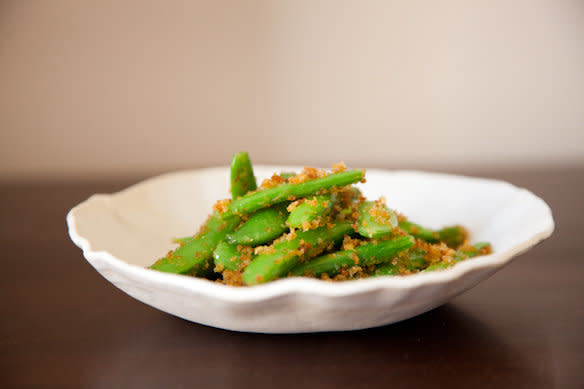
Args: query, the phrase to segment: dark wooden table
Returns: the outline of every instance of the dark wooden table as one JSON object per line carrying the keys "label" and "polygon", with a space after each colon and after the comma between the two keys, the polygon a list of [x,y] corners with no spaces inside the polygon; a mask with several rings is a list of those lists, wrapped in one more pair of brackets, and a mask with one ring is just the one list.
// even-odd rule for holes
{"label": "dark wooden table", "polygon": [[446,305],[418,317],[396,324],[364,331],[295,335],[270,335],[235,333],[194,324],[163,313],[132,299],[103,279],[85,260],[66,235],[65,216],[68,209],[93,193],[116,191],[137,180],[119,182],[0,183],[0,244],[2,248],[0,290],[0,388],[39,387],[106,388],[118,387],[158,388],[199,387],[203,388],[400,387],[523,388],[584,387],[584,239],[582,234],[584,213],[584,167],[543,171],[478,172],[483,176],[505,179],[530,189],[545,199],[552,207],[557,225],[554,236],[520,258],[485,282]]}

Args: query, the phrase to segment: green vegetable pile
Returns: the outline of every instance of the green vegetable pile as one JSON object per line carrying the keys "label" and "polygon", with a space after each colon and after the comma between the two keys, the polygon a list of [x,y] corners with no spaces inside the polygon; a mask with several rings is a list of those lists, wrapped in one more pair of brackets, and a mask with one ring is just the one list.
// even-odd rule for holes
{"label": "green vegetable pile", "polygon": [[346,170],[344,164],[334,165],[331,173],[309,167],[298,173],[281,172],[264,181],[258,189],[249,155],[245,151],[234,155],[231,167],[231,199],[217,201],[212,213],[196,235],[175,240],[180,245],[150,267],[159,271],[203,277],[230,285],[255,285],[290,276],[316,277],[326,280],[346,280],[380,276],[395,276],[446,269],[465,259],[491,252],[490,243],[469,244],[467,231],[461,226],[450,226],[435,231],[409,221],[386,206],[384,197],[374,201],[367,201],[354,184],[365,181],[365,170]]}

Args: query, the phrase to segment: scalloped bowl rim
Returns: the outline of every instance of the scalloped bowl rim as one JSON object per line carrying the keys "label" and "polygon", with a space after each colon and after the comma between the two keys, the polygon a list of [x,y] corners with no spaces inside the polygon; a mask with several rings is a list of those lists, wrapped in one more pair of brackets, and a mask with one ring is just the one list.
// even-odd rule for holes
{"label": "scalloped bowl rim", "polygon": [[[327,297],[339,297],[372,292],[378,289],[411,289],[426,284],[437,284],[446,283],[462,277],[474,269],[487,268],[500,268],[517,256],[553,234],[555,226],[550,207],[540,198],[528,190],[500,180],[442,173],[408,170],[367,169],[368,172],[417,175],[421,176],[446,177],[504,184],[514,189],[525,192],[542,203],[546,210],[547,223],[545,228],[507,250],[461,262],[448,269],[429,273],[418,273],[406,276],[392,276],[378,277],[342,282],[330,282],[302,277],[290,277],[251,287],[233,287],[194,277],[160,272],[125,262],[106,251],[95,251],[88,239],[77,232],[75,214],[80,208],[97,199],[114,196],[118,194],[136,189],[170,177],[198,172],[225,169],[225,167],[212,167],[200,169],[184,170],[162,174],[142,181],[113,194],[96,194],[71,209],[66,217],[70,238],[83,252],[84,257],[91,263],[101,260],[123,274],[138,277],[154,284],[163,285],[167,284],[177,288],[227,302],[254,303],[296,293]],[[298,167],[257,165],[258,168],[271,169],[298,169]]]}

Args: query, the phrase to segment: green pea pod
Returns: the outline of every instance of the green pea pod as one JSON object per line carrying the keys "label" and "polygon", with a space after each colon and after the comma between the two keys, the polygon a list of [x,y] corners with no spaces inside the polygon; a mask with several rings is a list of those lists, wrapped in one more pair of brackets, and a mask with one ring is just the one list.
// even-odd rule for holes
{"label": "green pea pod", "polygon": [[390,260],[396,256],[401,252],[408,249],[414,245],[414,238],[408,236],[404,236],[389,240],[385,240],[377,242],[366,243],[357,247],[353,250],[344,250],[324,255],[301,264],[292,269],[291,274],[296,276],[309,275],[317,277],[325,273],[332,276],[338,273],[344,268],[358,265],[363,267],[382,263]]}
{"label": "green pea pod", "polygon": [[359,211],[360,215],[358,223],[358,233],[364,237],[376,239],[388,236],[392,234],[393,230],[398,224],[397,218],[394,212],[384,206],[376,204],[371,201],[365,201],[359,205]]}
{"label": "green pea pod", "polygon": [[304,228],[305,223],[312,224],[312,222],[329,214],[334,204],[335,200],[331,194],[319,195],[321,196],[308,197],[291,212],[287,219],[287,223],[290,228]]}
{"label": "green pea pod", "polygon": [[238,152],[233,157],[231,167],[231,193],[234,200],[246,194],[247,192],[256,190],[257,185],[252,166],[249,156],[247,152]]}
{"label": "green pea pod", "polygon": [[250,193],[232,201],[228,206],[228,210],[221,215],[225,218],[235,214],[247,214],[269,206],[302,197],[313,195],[322,190],[327,190],[333,187],[339,187],[348,185],[359,181],[363,179],[365,174],[364,170],[351,170],[332,174],[319,178],[300,183],[295,184],[287,183],[278,185],[271,188],[259,190],[253,193]]}
{"label": "green pea pod", "polygon": [[214,213],[209,218],[198,233],[192,240],[188,241],[156,262],[150,268],[164,272],[183,274],[192,273],[198,276],[202,276],[208,274],[212,271],[211,261],[213,252],[218,243],[224,239],[227,233],[233,230],[240,222],[240,218],[236,216],[227,219],[223,219],[218,213]]}
{"label": "green pea pod", "polygon": [[286,209],[286,204],[278,204],[278,205],[260,210],[250,216],[248,220],[241,225],[237,230],[227,235],[227,239],[230,243],[244,245],[257,246],[268,242],[281,235],[288,230],[286,223],[288,216]]}
{"label": "green pea pod", "polygon": [[289,240],[284,240],[272,246],[267,252],[260,254],[247,266],[242,275],[243,281],[246,285],[254,285],[267,282],[286,275],[301,259],[305,259],[313,257],[318,254],[331,243],[337,243],[343,239],[344,235],[352,231],[352,226],[348,223],[339,223],[329,228],[325,226],[313,230],[303,231],[297,231],[295,237]]}

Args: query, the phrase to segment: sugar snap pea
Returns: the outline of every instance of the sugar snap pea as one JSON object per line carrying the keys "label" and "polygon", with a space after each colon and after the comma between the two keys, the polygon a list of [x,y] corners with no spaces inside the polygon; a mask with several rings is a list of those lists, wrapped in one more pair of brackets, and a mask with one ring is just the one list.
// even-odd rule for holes
{"label": "sugar snap pea", "polygon": [[254,191],[257,187],[257,185],[252,166],[249,156],[247,152],[238,152],[233,157],[231,167],[231,190],[232,198],[236,199],[244,195],[250,191]]}
{"label": "sugar snap pea", "polygon": [[284,239],[280,242],[269,247],[265,252],[258,255],[245,269],[242,275],[243,281],[246,285],[254,285],[270,281],[285,275],[302,259],[307,259],[319,254],[325,247],[334,242],[339,242],[348,233],[352,231],[352,226],[348,223],[339,223],[330,228],[326,226],[311,230],[294,232],[297,235],[289,240]]}
{"label": "sugar snap pea", "polygon": [[251,215],[248,220],[243,223],[237,230],[227,235],[226,238],[230,243],[255,246],[263,244],[272,240],[281,235],[288,230],[286,223],[288,216],[286,209],[287,203],[275,205],[271,207],[260,210]]}
{"label": "sugar snap pea", "polygon": [[479,242],[469,247],[469,249],[463,249],[457,250],[452,262],[448,262],[444,261],[437,262],[427,267],[423,272],[428,272],[447,269],[455,264],[468,258],[471,258],[481,254],[481,250],[490,247],[490,244],[486,242]]}
{"label": "sugar snap pea", "polygon": [[193,240],[194,238],[194,236],[185,236],[187,237],[176,238],[172,239],[173,243],[180,244],[184,244]]}
{"label": "sugar snap pea", "polygon": [[423,227],[420,225],[406,220],[399,223],[399,227],[407,233],[425,241],[429,243],[434,243],[443,242],[453,249],[459,246],[467,239],[468,235],[467,231],[461,226],[452,226],[443,228],[437,231]]}
{"label": "sugar snap pea", "polygon": [[413,248],[399,255],[397,261],[393,261],[381,264],[375,267],[371,275],[373,276],[392,275],[399,275],[403,270],[412,271],[422,270],[426,264],[425,255],[426,257],[426,252],[419,248]]}
{"label": "sugar snap pea", "polygon": [[224,239],[226,234],[234,229],[240,222],[240,217],[234,216],[224,219],[216,212],[210,216],[199,232],[193,239],[182,244],[175,250],[168,253],[165,257],[161,258],[150,267],[156,270],[165,272],[182,274],[191,273],[201,276],[208,273],[212,269],[211,262],[212,254],[218,243]]}
{"label": "sugar snap pea", "polygon": [[233,270],[231,271],[239,270],[245,257],[252,258],[252,251],[251,247],[232,244],[223,241],[218,244],[213,253],[213,255],[215,266],[215,270],[220,272],[224,270]]}
{"label": "sugar snap pea", "polygon": [[232,201],[228,206],[228,210],[221,215],[224,217],[228,217],[234,214],[246,214],[271,205],[298,198],[316,194],[320,190],[326,190],[336,186],[337,187],[345,186],[359,181],[363,179],[365,172],[362,170],[349,170],[342,172],[336,173],[300,183],[287,183],[250,193]]}
{"label": "sugar snap pea", "polygon": [[437,262],[427,267],[423,272],[430,272],[439,270],[443,270],[448,268],[454,265],[456,263],[452,263],[441,261],[442,262]]}
{"label": "sugar snap pea", "polygon": [[390,210],[383,204],[370,201],[365,201],[359,205],[359,214],[360,212],[358,233],[364,237],[377,239],[382,237],[391,235],[394,229],[398,224],[397,218],[394,212]]}
{"label": "sugar snap pea", "polygon": [[319,218],[321,219],[329,213],[333,207],[336,197],[330,194],[321,195],[312,197],[308,197],[300,204],[290,212],[286,224],[292,228],[303,228],[307,225],[310,229],[311,224]]}
{"label": "sugar snap pea", "polygon": [[398,264],[394,264],[390,262],[386,263],[383,263],[375,267],[374,271],[372,272],[371,276],[376,276],[399,275],[401,272],[400,266]]}
{"label": "sugar snap pea", "polygon": [[324,171],[308,167],[298,174],[287,171],[281,172],[264,181],[259,189],[248,153],[240,152],[233,156],[230,175],[231,199],[217,201],[213,212],[196,235],[174,239],[179,246],[149,267],[164,272],[193,275],[219,281],[226,285],[255,285],[288,276],[336,276],[335,281],[386,275],[403,275],[415,272],[441,270],[470,257],[491,253],[487,242],[469,246],[467,231],[459,225],[433,230],[409,221],[398,222],[398,214],[386,206],[383,197],[376,201],[367,201],[354,183],[365,182],[365,170],[347,170],[343,163],[333,165],[332,172],[327,175]]}
{"label": "sugar snap pea", "polygon": [[399,223],[399,227],[409,234],[415,237],[423,240],[429,243],[435,243],[439,242],[439,238],[438,233],[434,230],[423,227],[420,225],[406,220]]}
{"label": "sugar snap pea", "polygon": [[464,227],[460,226],[452,226],[443,228],[438,231],[439,239],[450,247],[452,248],[456,248],[465,242],[464,241],[468,238],[468,233]]}
{"label": "sugar snap pea", "polygon": [[291,274],[296,276],[311,275],[317,277],[324,273],[332,276],[338,273],[344,268],[356,265],[365,266],[373,265],[387,261],[393,258],[401,252],[408,249],[413,246],[414,242],[413,238],[409,236],[405,236],[392,239],[362,244],[353,250],[344,250],[324,255],[303,263],[292,269]]}

